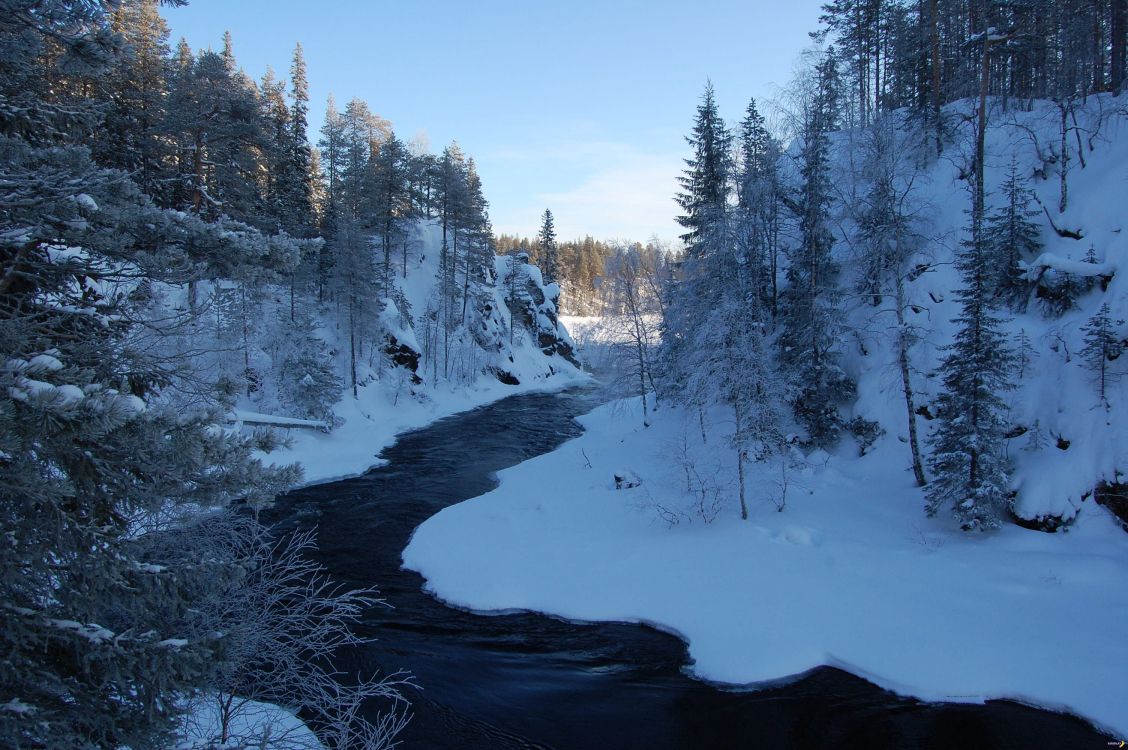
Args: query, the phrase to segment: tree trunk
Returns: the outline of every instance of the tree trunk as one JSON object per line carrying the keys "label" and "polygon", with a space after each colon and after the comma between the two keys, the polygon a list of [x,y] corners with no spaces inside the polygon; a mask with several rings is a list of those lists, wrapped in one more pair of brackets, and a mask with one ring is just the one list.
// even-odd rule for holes
{"label": "tree trunk", "polygon": [[898,361],[902,379],[903,389],[907,412],[909,440],[914,476],[918,486],[924,486],[928,483],[923,467],[919,445],[916,417],[914,393],[911,382],[911,373],[908,352],[908,339],[904,314],[905,305],[903,281],[899,275],[896,281],[897,320],[899,329],[898,336]]}
{"label": "tree trunk", "polygon": [[1062,99],[1058,103],[1060,111],[1060,142],[1061,150],[1060,183],[1059,213],[1065,212],[1068,204],[1068,191],[1067,180],[1069,156],[1068,131],[1068,106],[1066,100]]}
{"label": "tree trunk", "polygon": [[984,179],[985,139],[987,112],[987,98],[990,69],[990,37],[986,29],[983,32],[983,47],[979,102],[975,164],[975,183],[973,214],[973,231],[975,235],[972,241],[979,242],[979,233],[984,214]]}
{"label": "tree trunk", "polygon": [[930,35],[931,39],[930,50],[932,87],[931,96],[931,105],[937,152],[938,157],[942,149],[941,94],[940,35],[939,37],[937,0],[930,0]]}
{"label": "tree trunk", "polygon": [[742,411],[738,400],[734,400],[733,406],[736,428],[735,435],[738,476],[738,491],[741,516],[741,520],[747,520],[748,516],[746,503],[745,488],[744,455],[742,420]]}
{"label": "tree trunk", "polygon": [[1110,38],[1111,52],[1110,76],[1109,83],[1110,89],[1115,95],[1119,95],[1122,91],[1126,75],[1125,55],[1128,50],[1128,0],[1111,0],[1110,14],[1111,18]]}
{"label": "tree trunk", "polygon": [[356,305],[355,292],[351,295],[349,309],[350,339],[350,376],[352,391],[354,399],[358,398],[357,374],[356,361],[357,361],[356,344],[355,309]]}

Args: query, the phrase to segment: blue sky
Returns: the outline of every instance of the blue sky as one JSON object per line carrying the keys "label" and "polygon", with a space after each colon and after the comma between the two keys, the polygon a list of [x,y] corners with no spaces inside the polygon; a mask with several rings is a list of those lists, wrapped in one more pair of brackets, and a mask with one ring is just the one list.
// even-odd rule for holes
{"label": "blue sky", "polygon": [[534,235],[544,208],[552,208],[560,237],[675,238],[675,180],[688,153],[684,140],[706,79],[713,80],[723,115],[735,123],[751,95],[767,101],[789,80],[800,50],[810,45],[807,32],[816,29],[821,0],[719,2],[645,2],[573,0],[567,3],[498,0],[366,2],[354,0],[314,3],[285,0],[192,0],[188,7],[163,9],[174,41],[183,36],[193,48],[220,47],[223,30],[231,30],[238,63],[257,80],[269,65],[285,76],[296,41],[305,49],[311,87],[311,125],[319,128],[330,91],[341,105],[357,96],[390,121],[405,141],[422,131],[436,152],[454,139],[477,161],[496,231]]}

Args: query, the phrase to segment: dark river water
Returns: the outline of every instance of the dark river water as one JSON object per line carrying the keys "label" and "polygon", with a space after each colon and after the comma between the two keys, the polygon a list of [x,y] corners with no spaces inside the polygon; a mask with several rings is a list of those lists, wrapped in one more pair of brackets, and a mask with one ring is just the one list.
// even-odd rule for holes
{"label": "dark river water", "polygon": [[980,705],[928,704],[901,698],[840,670],[821,667],[786,685],[752,691],[718,689],[685,676],[686,651],[680,639],[645,626],[630,624],[578,624],[533,614],[479,615],[448,607],[422,591],[423,578],[401,568],[401,553],[416,526],[443,508],[496,487],[494,472],[553,449],[582,430],[572,419],[598,403],[592,391],[579,389],[562,393],[515,396],[404,435],[381,454],[389,463],[358,478],[299,489],[280,499],[272,516],[282,529],[318,528],[318,560],[342,583],[377,586],[393,609],[375,608],[367,615],[361,632],[378,640],[342,656],[342,670],[412,671],[422,689],[411,691],[414,719],[401,736],[402,748],[583,748],[859,748],[1103,748],[1110,740],[1079,719],[1003,701]]}

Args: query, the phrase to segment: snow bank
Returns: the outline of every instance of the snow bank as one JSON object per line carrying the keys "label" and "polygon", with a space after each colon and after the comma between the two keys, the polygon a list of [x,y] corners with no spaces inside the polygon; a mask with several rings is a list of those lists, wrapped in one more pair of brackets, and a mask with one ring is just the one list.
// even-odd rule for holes
{"label": "snow bank", "polygon": [[[695,416],[666,409],[652,415],[652,428],[640,429],[636,402],[606,405],[582,419],[586,434],[555,451],[503,472],[497,490],[444,510],[421,525],[403,554],[404,566],[424,575],[429,590],[452,604],[477,610],[535,610],[571,619],[650,622],[685,638],[695,675],[707,680],[741,685],[775,681],[826,664],[846,669],[896,692],[929,700],[973,702],[1002,697],[1076,713],[1110,730],[1128,734],[1128,640],[1123,636],[1128,614],[1128,539],[1109,515],[1090,501],[1068,533],[1048,534],[1010,526],[993,535],[965,535],[947,520],[924,518],[922,492],[914,487],[903,444],[888,434],[863,458],[823,454],[790,469],[788,475],[754,466],[748,482],[752,504],[749,521],[740,522],[733,486],[721,484],[722,512],[711,525],[701,521],[685,488],[685,463],[736,462],[718,429],[702,444]],[[626,467],[642,480],[638,487],[616,490],[607,478]],[[786,509],[775,510],[786,487]]]}
{"label": "snow bank", "polygon": [[271,704],[236,698],[234,715],[227,729],[227,743],[221,743],[220,713],[214,699],[200,698],[193,701],[175,746],[176,750],[200,750],[221,747],[241,748],[245,747],[266,750],[323,750],[323,746],[309,728],[290,711]]}

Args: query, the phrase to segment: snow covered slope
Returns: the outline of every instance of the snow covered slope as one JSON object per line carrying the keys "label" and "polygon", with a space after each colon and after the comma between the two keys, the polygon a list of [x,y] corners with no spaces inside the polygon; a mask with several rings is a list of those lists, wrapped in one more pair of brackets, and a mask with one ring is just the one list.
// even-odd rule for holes
{"label": "snow covered slope", "polygon": [[[555,312],[560,289],[554,284],[544,284],[539,269],[518,258],[495,257],[494,277],[482,293],[469,295],[463,323],[448,333],[439,324],[441,302],[439,284],[442,232],[437,221],[419,221],[413,228],[406,255],[392,258],[396,272],[390,297],[384,303],[380,321],[385,347],[363,351],[358,366],[358,391],[355,400],[347,387],[332,412],[338,424],[327,434],[309,430],[293,430],[291,447],[273,451],[265,457],[275,463],[301,462],[306,482],[313,483],[361,473],[379,463],[375,456],[401,432],[422,426],[441,417],[519,392],[561,388],[585,379],[573,356],[574,343]],[[347,373],[345,324],[328,313],[319,332],[338,353],[337,367]],[[269,403],[269,389],[263,388],[268,404],[251,398],[247,407],[275,413],[282,407]],[[460,295],[463,278],[460,270],[456,278]]]}
{"label": "snow covered slope", "polygon": [[[1067,207],[1060,213],[1060,112],[1051,102],[1036,102],[1030,112],[993,110],[987,135],[985,180],[988,212],[1005,201],[1001,188],[1014,161],[1018,176],[1037,197],[1031,204],[1044,246],[1041,257],[1023,259],[1031,268],[1026,311],[1004,311],[1009,338],[1019,357],[1011,374],[1017,389],[1005,395],[1013,437],[1008,440],[1008,453],[1014,464],[1015,514],[1024,519],[1073,520],[1097,483],[1114,481],[1128,469],[1128,436],[1122,426],[1128,417],[1128,396],[1119,380],[1113,383],[1106,408],[1099,397],[1093,375],[1079,354],[1084,346],[1083,325],[1107,302],[1113,321],[1128,319],[1128,281],[1120,271],[1128,257],[1128,137],[1127,101],[1102,94],[1077,111],[1077,128],[1068,134]],[[923,337],[911,352],[920,405],[929,405],[941,388],[936,370],[943,355],[941,348],[953,340],[958,304],[953,291],[961,285],[952,257],[966,235],[971,201],[967,176],[971,159],[971,122],[958,129],[942,156],[914,176],[905,200],[924,241],[916,262],[923,273],[908,282],[908,321]],[[852,338],[841,343],[849,369],[859,382],[859,397],[853,411],[878,422],[896,440],[907,441],[907,423],[887,305],[875,309],[859,294],[850,311]],[[842,261],[847,286],[858,269],[852,246],[853,230],[849,207],[858,187],[860,133],[843,133],[836,136],[840,214],[837,256]],[[1041,296],[1067,285],[1083,288],[1073,307],[1056,317]],[[960,102],[948,109],[949,121],[957,122],[968,107]],[[1117,377],[1128,370],[1128,357],[1108,364]],[[1128,341],[1128,328],[1121,322],[1114,327],[1119,338]],[[924,435],[931,427],[927,418],[919,420]],[[907,450],[895,458],[908,466]]]}
{"label": "snow covered slope", "polygon": [[[445,510],[420,526],[404,554],[405,565],[424,574],[429,590],[453,604],[479,610],[531,609],[574,619],[643,621],[678,633],[687,641],[695,675],[724,683],[744,684],[780,680],[822,664],[839,666],[897,692],[930,700],[973,701],[1004,697],[1078,714],[1119,735],[1128,734],[1128,642],[1123,636],[1128,617],[1128,539],[1115,517],[1091,498],[1097,483],[1121,481],[1128,464],[1128,394],[1122,381],[1112,380],[1105,404],[1082,356],[1085,323],[1106,303],[1114,321],[1128,318],[1128,285],[1120,271],[1127,260],[1128,102],[1092,97],[1069,131],[1068,202],[1060,212],[1060,113],[1053,104],[991,115],[986,176],[989,206],[996,206],[1012,160],[1048,213],[1035,203],[1043,249],[1024,261],[1031,270],[1026,309],[1008,313],[1007,330],[1018,354],[1008,403],[1016,515],[1058,530],[1050,534],[1009,523],[995,533],[967,534],[947,515],[928,518],[911,470],[906,416],[888,306],[857,292],[851,205],[861,193],[859,133],[836,135],[837,255],[844,268],[849,336],[839,343],[850,375],[859,383],[853,413],[879,422],[885,432],[862,456],[853,441],[749,469],[750,518],[739,520],[731,419],[722,411],[699,416],[662,404],[644,430],[637,399],[612,403],[581,419],[588,432],[554,452],[503,472],[497,490]],[[923,433],[928,436],[940,383],[936,368],[955,331],[957,274],[951,263],[967,223],[969,140],[963,132],[942,155],[913,174],[906,202],[923,242],[907,285],[908,321],[922,336],[910,351]],[[1050,310],[1045,298],[1072,285],[1075,298],[1064,312]],[[1128,356],[1107,363],[1119,376]],[[1122,341],[1128,329],[1117,321],[1114,332]]]}

